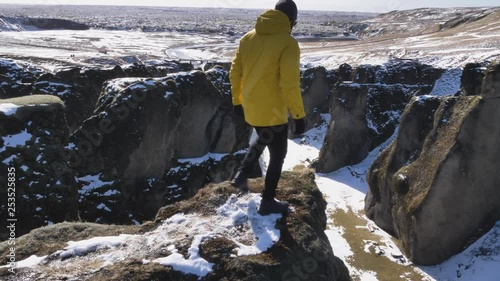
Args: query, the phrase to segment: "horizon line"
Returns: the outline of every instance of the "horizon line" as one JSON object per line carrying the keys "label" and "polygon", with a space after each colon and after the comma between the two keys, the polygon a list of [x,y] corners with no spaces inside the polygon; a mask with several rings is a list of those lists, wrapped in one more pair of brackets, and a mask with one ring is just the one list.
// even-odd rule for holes
{"label": "horizon line", "polygon": [[[63,4],[41,3],[10,3],[0,2],[0,5],[25,6],[104,6],[127,7],[139,7],[162,8],[184,8],[207,9],[230,9],[249,10],[264,11],[270,9],[262,8],[254,8],[222,7],[185,6],[169,6],[147,5],[143,4],[133,5],[107,4],[86,4],[82,3],[76,4]],[[496,8],[500,8],[500,6],[459,6],[455,7],[421,7],[409,9],[397,9],[389,11],[376,12],[372,12],[349,10],[329,10],[307,9],[300,9],[306,11],[327,12],[350,13],[378,14],[389,13],[395,11],[408,11],[422,9],[473,9]]]}

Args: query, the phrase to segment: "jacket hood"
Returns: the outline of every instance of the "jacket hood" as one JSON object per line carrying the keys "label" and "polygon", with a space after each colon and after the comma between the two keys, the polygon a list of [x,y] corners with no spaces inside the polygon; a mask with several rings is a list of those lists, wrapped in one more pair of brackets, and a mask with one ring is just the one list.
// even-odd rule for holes
{"label": "jacket hood", "polygon": [[280,11],[276,10],[269,10],[258,17],[255,28],[256,33],[264,35],[268,34],[283,33],[291,33],[291,27],[290,22],[288,16],[284,13]]}

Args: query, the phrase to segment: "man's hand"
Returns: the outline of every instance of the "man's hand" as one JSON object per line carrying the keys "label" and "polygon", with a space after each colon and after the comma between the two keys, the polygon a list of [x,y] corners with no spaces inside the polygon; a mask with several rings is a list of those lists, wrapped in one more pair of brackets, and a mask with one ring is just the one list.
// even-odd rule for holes
{"label": "man's hand", "polygon": [[300,135],[304,133],[305,131],[305,118],[300,118],[302,119],[293,119],[294,125],[294,130],[291,132],[296,135]]}
{"label": "man's hand", "polygon": [[244,111],[242,105],[234,105],[233,107],[233,111],[234,115],[239,117],[244,118]]}

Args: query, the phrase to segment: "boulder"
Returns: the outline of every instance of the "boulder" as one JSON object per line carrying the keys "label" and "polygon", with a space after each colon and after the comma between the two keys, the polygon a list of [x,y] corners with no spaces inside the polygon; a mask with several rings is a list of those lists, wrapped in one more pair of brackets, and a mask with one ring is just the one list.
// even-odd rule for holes
{"label": "boulder", "polygon": [[[335,256],[324,232],[327,218],[325,213],[326,203],[314,181],[314,173],[306,171],[292,173],[285,172],[279,185],[277,197],[290,203],[295,208],[284,219],[279,215],[261,217],[255,213],[260,196],[256,194],[262,190],[263,179],[249,181],[251,192],[243,197],[236,196],[237,190],[227,182],[209,185],[199,191],[193,198],[173,204],[161,209],[154,220],[135,227],[112,226],[100,226],[93,224],[60,224],[39,229],[18,239],[16,259],[20,260],[36,255],[43,258],[39,267],[17,268],[15,275],[10,273],[7,268],[0,269],[2,280],[16,280],[24,278],[55,280],[63,278],[83,280],[231,280],[308,280],[351,281],[348,270],[342,261]],[[0,259],[7,260],[8,246],[6,241],[0,244]],[[78,248],[74,241],[93,238],[93,243]],[[264,233],[275,233],[271,236],[260,242],[255,241],[255,236],[263,238]],[[99,248],[99,241],[109,241]],[[95,237],[109,235],[106,239]],[[261,243],[258,248],[253,248],[256,243]],[[93,254],[98,248],[100,254]],[[263,225],[264,221],[271,223]]]}
{"label": "boulder", "polygon": [[[415,99],[405,111],[405,120],[400,128],[400,134],[393,144],[379,156],[371,168],[368,178],[370,190],[366,198],[365,208],[369,217],[382,227],[399,238],[404,252],[415,264],[432,265],[440,263],[459,252],[481,231],[488,231],[500,217],[500,208],[498,183],[500,178],[496,168],[500,163],[500,150],[497,141],[500,136],[500,128],[490,121],[500,118],[497,108],[500,104],[497,100],[500,82],[500,69],[497,63],[489,67],[483,82],[481,96],[442,98],[433,118],[429,118],[436,105],[434,100],[426,102],[426,113],[417,113],[419,104]],[[422,136],[432,127],[422,142]]]}
{"label": "boulder", "polygon": [[227,71],[230,71],[232,63],[230,62],[208,62],[203,65],[203,69],[204,71],[208,71],[208,70],[212,69],[217,66]]}
{"label": "boulder", "polygon": [[[18,221],[16,228],[16,234],[21,235],[34,228],[48,224],[77,219],[77,187],[74,174],[67,164],[65,149],[69,134],[64,114],[64,104],[58,97],[44,95],[35,95],[24,97],[0,100],[0,167],[2,171],[10,171],[0,174],[0,185],[7,187],[7,183],[15,179],[15,189],[4,188],[0,190],[1,198],[7,198],[8,193],[14,193],[16,200],[15,217]],[[9,212],[6,199],[0,206],[2,218],[5,222]],[[6,239],[7,233],[2,231],[1,240]]]}

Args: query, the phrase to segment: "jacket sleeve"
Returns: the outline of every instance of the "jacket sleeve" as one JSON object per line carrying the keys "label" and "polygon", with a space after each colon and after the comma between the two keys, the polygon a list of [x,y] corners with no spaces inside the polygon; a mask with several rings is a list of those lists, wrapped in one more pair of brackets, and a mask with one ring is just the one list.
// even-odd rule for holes
{"label": "jacket sleeve", "polygon": [[300,50],[296,40],[292,38],[291,42],[284,50],[280,60],[280,80],[279,84],[282,96],[291,114],[293,119],[300,119],[306,116],[305,114],[303,102],[301,94],[300,83]]}
{"label": "jacket sleeve", "polygon": [[242,58],[240,52],[240,46],[236,52],[235,56],[232,63],[229,76],[231,85],[232,103],[234,105],[242,105],[242,85],[243,84],[242,77]]}

